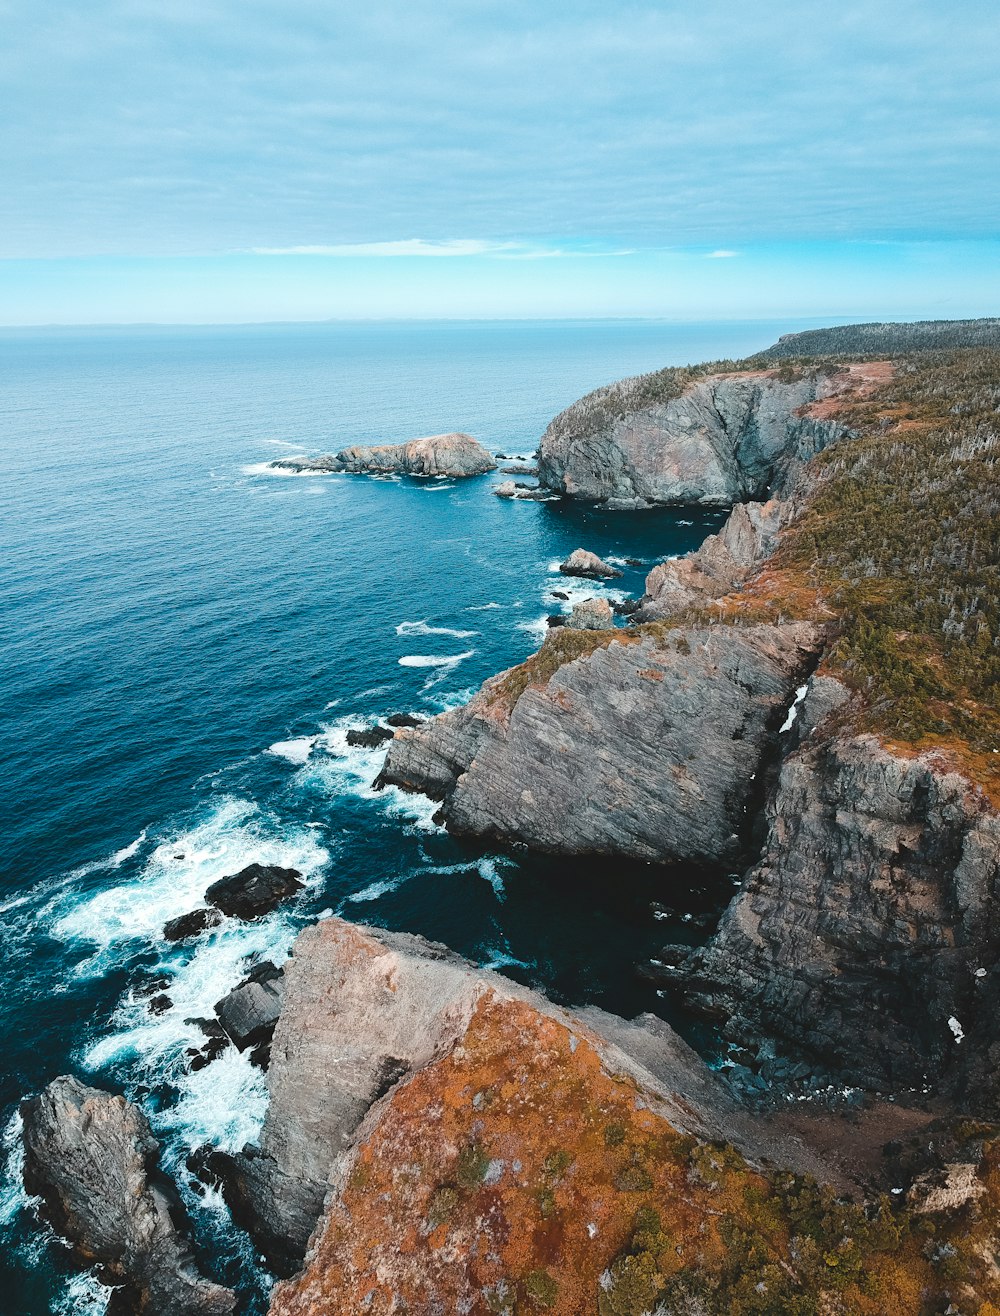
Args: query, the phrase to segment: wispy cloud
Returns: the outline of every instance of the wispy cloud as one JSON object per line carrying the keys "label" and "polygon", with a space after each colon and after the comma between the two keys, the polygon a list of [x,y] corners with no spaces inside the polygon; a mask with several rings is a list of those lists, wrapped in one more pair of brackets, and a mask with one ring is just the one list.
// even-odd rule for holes
{"label": "wispy cloud", "polygon": [[711,259],[725,259],[737,257],[740,253],[734,250],[726,249],[718,249],[710,252],[706,253],[706,258]]}

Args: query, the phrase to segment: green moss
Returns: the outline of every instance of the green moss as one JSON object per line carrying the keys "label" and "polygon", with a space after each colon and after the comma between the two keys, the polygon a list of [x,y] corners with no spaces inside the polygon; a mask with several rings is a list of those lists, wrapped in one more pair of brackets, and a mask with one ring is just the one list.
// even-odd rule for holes
{"label": "green moss", "polygon": [[463,1147],[459,1154],[456,1175],[458,1185],[467,1190],[471,1190],[479,1186],[484,1178],[490,1162],[489,1157],[478,1142],[470,1142]]}
{"label": "green moss", "polygon": [[523,1282],[524,1291],[528,1299],[538,1307],[546,1308],[550,1307],[555,1303],[558,1293],[558,1283],[545,1269],[536,1269],[525,1275]]}
{"label": "green moss", "polygon": [[433,1229],[448,1221],[459,1201],[459,1194],[456,1189],[447,1185],[437,1187],[430,1200],[426,1217],[428,1226]]}
{"label": "green moss", "polygon": [[624,1143],[626,1136],[626,1131],[623,1125],[616,1122],[612,1122],[605,1126],[604,1133],[604,1138],[605,1144],[609,1147],[617,1147]]}

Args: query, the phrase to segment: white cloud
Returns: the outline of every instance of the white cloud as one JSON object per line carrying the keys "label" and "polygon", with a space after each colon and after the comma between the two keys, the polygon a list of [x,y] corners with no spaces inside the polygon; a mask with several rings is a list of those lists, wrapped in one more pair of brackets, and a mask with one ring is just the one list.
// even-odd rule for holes
{"label": "white cloud", "polygon": [[725,259],[737,257],[739,252],[727,249],[719,249],[705,254],[708,259]]}

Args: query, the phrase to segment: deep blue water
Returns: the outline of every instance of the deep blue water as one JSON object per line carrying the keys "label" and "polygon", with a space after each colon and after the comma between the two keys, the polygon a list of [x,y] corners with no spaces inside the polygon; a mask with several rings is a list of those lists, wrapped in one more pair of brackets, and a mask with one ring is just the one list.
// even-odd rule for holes
{"label": "deep blue water", "polygon": [[[626,1013],[667,1007],[634,977],[632,965],[664,941],[686,938],[687,925],[653,919],[652,896],[698,907],[697,875],[490,854],[451,839],[433,824],[430,801],[371,789],[382,754],[346,749],[344,731],[394,711],[434,712],[462,700],[486,677],[535,649],[552,602],[553,566],[576,547],[643,560],[614,585],[635,593],[653,562],[696,546],[722,519],[715,513],[609,514],[566,503],[513,503],[492,497],[493,476],[465,482],[274,476],[261,468],[277,456],[461,428],[504,454],[531,453],[549,418],[581,394],[612,379],[669,364],[750,353],[796,325],[588,323],[267,326],[235,329],[0,331],[0,612],[3,670],[0,722],[0,937],[2,945],[0,1116],[11,1157],[0,1207],[0,1310],[27,1315],[102,1311],[101,1290],[70,1270],[17,1191],[16,1101],[68,1067],[144,1100],[173,1167],[205,1139],[233,1149],[255,1135],[264,1106],[261,1075],[233,1051],[193,1076],[185,1073],[184,1049],[203,1040],[187,1019],[203,1015],[244,974],[248,956],[283,957],[298,927],[323,910],[427,934],[571,1002],[591,1000]],[[169,948],[159,936],[164,920],[198,905],[208,883],[255,860],[293,865],[309,880],[302,900],[257,925],[224,928],[184,948]],[[219,1203],[209,1199],[197,1212],[199,1232],[221,1274],[249,1271]],[[140,989],[164,975],[173,1008],[153,1018]]]}

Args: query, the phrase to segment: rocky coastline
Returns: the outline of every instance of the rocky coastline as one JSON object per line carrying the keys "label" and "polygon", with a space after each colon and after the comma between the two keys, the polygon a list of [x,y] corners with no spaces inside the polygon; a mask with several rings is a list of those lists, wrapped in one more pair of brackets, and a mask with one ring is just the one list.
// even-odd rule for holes
{"label": "rocky coastline", "polygon": [[[387,751],[378,782],[430,796],[453,834],[505,848],[658,865],[667,892],[687,865],[733,878],[733,897],[699,946],[666,945],[652,962],[630,967],[711,1020],[730,1050],[724,1067],[712,1071],[661,1018],[621,1019],[592,1008],[569,1010],[424,938],[326,918],[299,934],[287,963],[258,963],[215,1009],[218,1023],[197,1063],[211,1064],[226,1045],[250,1051],[266,1074],[269,1105],[260,1138],[233,1155],[204,1147],[188,1168],[222,1195],[279,1282],[268,1307],[273,1314],[451,1312],[620,1316],[727,1312],[994,1313],[1000,1295],[1000,940],[996,935],[1000,847],[994,708],[979,672],[998,660],[977,572],[996,570],[987,548],[963,556],[975,605],[925,601],[889,537],[942,536],[922,549],[925,576],[970,544],[932,502],[943,487],[985,509],[1000,439],[995,420],[1000,347],[979,322],[967,330],[907,326],[894,346],[890,325],[834,330],[843,360],[797,353],[793,336],[753,361],[663,372],[600,389],[554,418],[538,448],[538,498],[559,495],[618,510],[685,504],[732,507],[722,528],[686,557],[656,564],[620,626],[605,599],[580,602],[527,661],[488,680],[469,702],[425,721],[397,716],[357,743]],[[117,1286],[114,1312],[233,1312],[235,1294],[200,1273],[141,1110],[64,1076],[24,1104],[25,1179],[58,1230]],[[310,470],[473,476],[496,466],[466,435],[314,458]],[[296,894],[294,870],[248,869],[215,885],[167,934],[181,940]],[[566,575],[606,581],[617,569],[581,548],[559,568]],[[966,684],[950,702],[941,695],[948,656]],[[899,654],[921,624],[915,659]]]}

